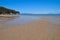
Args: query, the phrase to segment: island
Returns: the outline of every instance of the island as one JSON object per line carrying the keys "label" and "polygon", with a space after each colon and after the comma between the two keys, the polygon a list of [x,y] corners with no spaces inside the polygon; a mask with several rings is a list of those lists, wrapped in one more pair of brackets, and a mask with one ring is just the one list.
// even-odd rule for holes
{"label": "island", "polygon": [[7,8],[0,6],[0,15],[16,15],[21,13],[18,11]]}

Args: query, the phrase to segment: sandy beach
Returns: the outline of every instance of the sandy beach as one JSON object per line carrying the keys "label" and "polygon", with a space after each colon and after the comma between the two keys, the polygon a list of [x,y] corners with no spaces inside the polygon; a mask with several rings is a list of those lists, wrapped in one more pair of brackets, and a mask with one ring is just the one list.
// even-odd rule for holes
{"label": "sandy beach", "polygon": [[[5,26],[0,24],[0,40],[60,40],[60,24],[55,23],[53,22],[49,22],[49,20],[53,20],[58,21],[60,22],[60,19],[56,18],[44,18],[41,20],[35,21],[24,24],[20,25],[21,24],[15,25],[11,25],[11,28],[9,25],[5,25]],[[10,27],[7,27],[8,26]]]}

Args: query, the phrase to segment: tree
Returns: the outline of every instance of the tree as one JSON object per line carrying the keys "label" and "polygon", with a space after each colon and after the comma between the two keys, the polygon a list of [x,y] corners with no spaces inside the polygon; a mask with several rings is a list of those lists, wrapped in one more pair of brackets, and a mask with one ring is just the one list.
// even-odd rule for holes
{"label": "tree", "polygon": [[19,13],[21,12],[10,9],[4,7],[0,7],[0,14],[11,14],[9,13],[16,14],[21,14]]}

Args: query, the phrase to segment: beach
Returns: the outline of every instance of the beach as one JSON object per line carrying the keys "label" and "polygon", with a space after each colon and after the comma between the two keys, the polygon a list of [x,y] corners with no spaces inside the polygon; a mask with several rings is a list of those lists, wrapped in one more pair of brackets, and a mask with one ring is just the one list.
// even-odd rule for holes
{"label": "beach", "polygon": [[58,18],[53,18],[41,17],[42,18],[37,20],[33,21],[35,20],[25,23],[26,24],[21,24],[9,25],[1,23],[3,24],[0,23],[0,40],[60,40],[60,19]]}

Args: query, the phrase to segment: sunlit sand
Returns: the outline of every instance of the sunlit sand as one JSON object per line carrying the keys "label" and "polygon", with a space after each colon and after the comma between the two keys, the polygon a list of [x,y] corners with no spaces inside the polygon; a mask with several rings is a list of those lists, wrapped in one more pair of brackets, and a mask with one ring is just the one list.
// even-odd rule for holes
{"label": "sunlit sand", "polygon": [[5,25],[5,26],[0,24],[0,40],[60,40],[60,24],[55,23],[48,21],[50,20],[54,20],[60,22],[60,19],[56,18],[41,18],[43,19],[31,22],[25,24],[21,24],[20,26],[20,24],[14,25]]}

